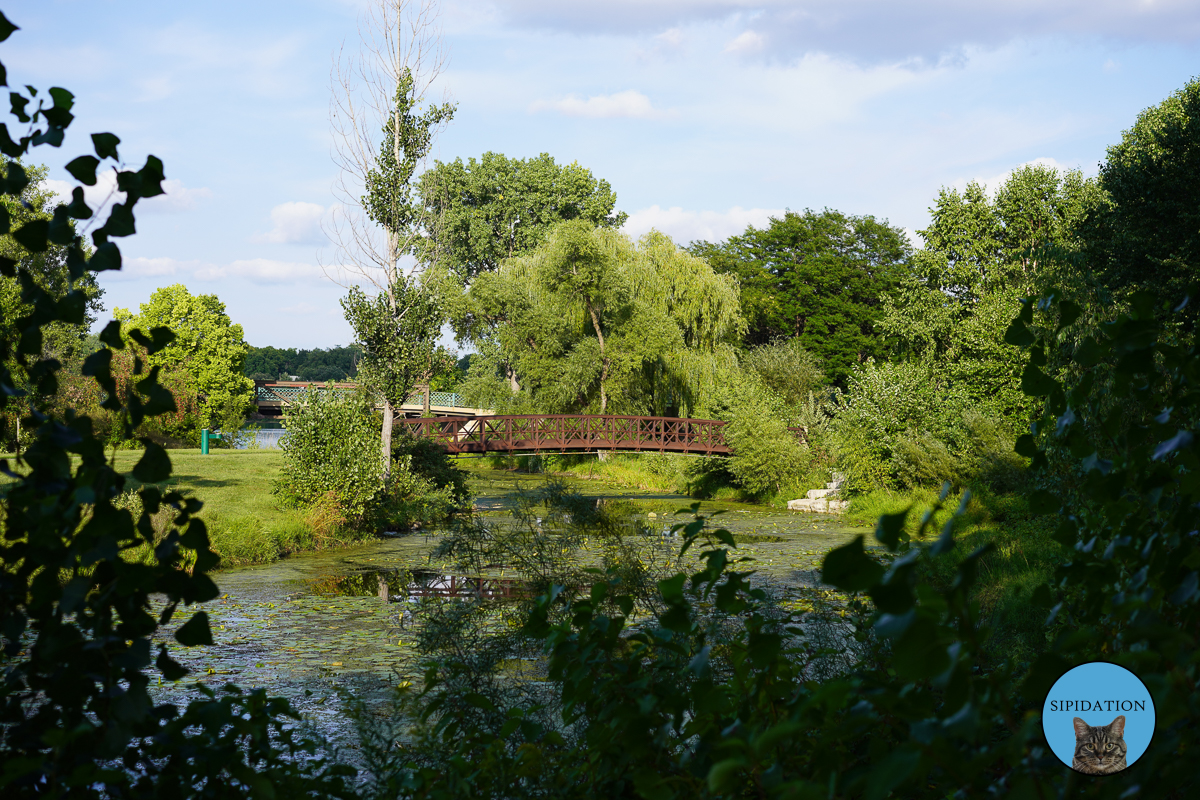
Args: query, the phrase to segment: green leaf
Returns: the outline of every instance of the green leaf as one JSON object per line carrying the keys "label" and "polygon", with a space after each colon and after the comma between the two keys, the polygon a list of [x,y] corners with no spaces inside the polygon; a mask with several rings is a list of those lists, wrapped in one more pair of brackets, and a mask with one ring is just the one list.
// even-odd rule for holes
{"label": "green leaf", "polygon": [[823,561],[821,581],[847,591],[863,591],[876,584],[884,572],[883,567],[867,556],[864,551],[863,536],[859,535],[851,542],[828,553]]}
{"label": "green leaf", "polygon": [[1018,316],[1008,327],[1003,337],[1004,342],[1013,345],[1021,347],[1027,347],[1033,344],[1037,339],[1028,328],[1022,320]]}
{"label": "green leaf", "polygon": [[1035,440],[1033,436],[1029,434],[1025,434],[1017,438],[1014,447],[1014,451],[1019,455],[1029,458],[1036,456],[1039,451]]}
{"label": "green leaf", "polygon": [[160,648],[160,653],[156,660],[155,665],[163,674],[164,678],[170,681],[176,681],[181,679],[189,673],[189,670],[184,667],[168,655],[168,653],[165,647]]}
{"label": "green leaf", "polygon": [[125,237],[136,233],[135,220],[132,210],[132,202],[114,204],[112,208],[110,215],[103,228],[104,232],[107,236]]}
{"label": "green leaf", "polygon": [[707,783],[710,791],[716,794],[723,794],[732,790],[746,764],[745,760],[739,756],[721,761],[713,765],[709,771],[707,778]]}
{"label": "green leaf", "polygon": [[891,551],[895,551],[900,541],[909,539],[904,529],[906,518],[911,510],[911,506],[903,511],[893,514],[884,514],[879,517],[875,533],[877,540],[884,544]]}
{"label": "green leaf", "polygon": [[154,197],[165,193],[160,184],[165,178],[162,161],[150,154],[144,167],[137,173],[140,184],[139,195],[144,198]]}
{"label": "green leaf", "polygon": [[880,762],[871,766],[868,773],[864,795],[864,800],[882,800],[890,795],[893,789],[910,776],[920,762],[921,757],[920,752],[906,747],[894,751]]}
{"label": "green leaf", "polygon": [[176,631],[175,638],[179,643],[189,647],[203,645],[212,645],[213,643],[208,616],[205,611],[197,611],[191,619]]}
{"label": "green leaf", "polygon": [[95,185],[97,180],[96,175],[96,170],[100,163],[99,159],[93,156],[87,155],[83,155],[74,159],[67,164],[65,168],[75,179],[86,185],[91,186]]}
{"label": "green leaf", "polygon": [[97,133],[91,135],[96,154],[100,159],[111,158],[115,161],[119,161],[117,146],[120,141],[118,137],[110,133]]}
{"label": "green leaf", "polygon": [[901,676],[914,679],[930,678],[946,670],[951,662],[944,643],[940,640],[938,624],[928,617],[919,613],[894,643],[891,664]]}
{"label": "green leaf", "polygon": [[[13,32],[20,29],[16,26],[7,19],[1,11],[0,14],[0,42],[7,40]],[[7,85],[6,82],[1,82],[0,85]]]}
{"label": "green leaf", "polygon": [[171,475],[171,463],[165,449],[151,440],[144,438],[145,450],[131,473],[139,481],[143,483],[158,483]]}
{"label": "green leaf", "polygon": [[1027,365],[1022,375],[1021,386],[1022,391],[1027,395],[1035,397],[1047,396],[1059,385],[1033,363]]}
{"label": "green leaf", "polygon": [[121,255],[116,243],[106,242],[97,246],[88,266],[93,271],[98,272],[110,270],[120,270],[122,265]]}
{"label": "green leaf", "polygon": [[1082,314],[1082,308],[1077,304],[1069,300],[1065,300],[1059,305],[1060,317],[1058,331],[1076,322]]}
{"label": "green leaf", "polygon": [[1179,430],[1173,437],[1161,443],[1154,449],[1153,460],[1160,460],[1164,458],[1168,455],[1178,450],[1187,448],[1191,446],[1194,438],[1191,432],[1184,430]]}
{"label": "green leaf", "polygon": [[[83,191],[81,187],[74,187],[72,191],[72,199],[70,204],[66,208],[66,212],[71,218],[79,220],[90,218],[93,214],[85,200]],[[83,275],[81,271],[79,276],[72,276],[77,277]]]}
{"label": "green leaf", "polygon": [[1037,489],[1029,497],[1029,506],[1032,513],[1037,514],[1048,514],[1057,512],[1061,507],[1061,503],[1056,495],[1049,491],[1044,489]]}
{"label": "green leaf", "polygon": [[48,248],[49,220],[40,219],[28,222],[12,234],[13,238],[29,253],[39,253],[46,252]]}
{"label": "green leaf", "polygon": [[670,602],[680,602],[683,598],[683,587],[687,578],[682,572],[671,577],[658,582],[658,587],[664,599]]}

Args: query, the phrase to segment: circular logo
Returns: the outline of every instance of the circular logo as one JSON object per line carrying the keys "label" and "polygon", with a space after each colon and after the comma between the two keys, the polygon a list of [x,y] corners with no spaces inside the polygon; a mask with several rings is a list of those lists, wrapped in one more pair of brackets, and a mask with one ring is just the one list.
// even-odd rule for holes
{"label": "circular logo", "polygon": [[1055,755],[1066,765],[1083,774],[1094,775],[1116,774],[1130,766],[1145,752],[1153,736],[1155,724],[1155,708],[1147,687],[1135,674],[1121,666],[1106,662],[1091,662],[1074,667],[1059,678],[1048,693],[1042,709],[1042,724],[1046,740]]}

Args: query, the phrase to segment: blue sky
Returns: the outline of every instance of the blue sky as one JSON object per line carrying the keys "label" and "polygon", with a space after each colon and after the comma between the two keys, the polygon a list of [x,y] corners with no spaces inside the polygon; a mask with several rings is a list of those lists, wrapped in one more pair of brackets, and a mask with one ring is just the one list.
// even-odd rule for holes
{"label": "blue sky", "polygon": [[[725,238],[786,209],[829,208],[884,218],[911,231],[924,227],[939,188],[979,180],[993,185],[1019,164],[1038,161],[1092,173],[1136,117],[1200,73],[1200,13],[1193,2],[1167,0],[920,0],[900,4],[892,0],[587,0],[460,0],[440,6],[450,64],[435,87],[458,103],[458,114],[436,143],[437,158],[476,157],[489,150],[520,158],[547,152],[562,162],[577,161],[611,182],[634,235],[656,226],[680,241]],[[319,265],[335,258],[320,228],[336,204],[329,114],[331,66],[338,47],[355,48],[362,0],[206,0],[205,4],[100,0],[19,0],[2,4],[5,14],[22,29],[0,47],[11,85],[64,86],[77,94],[77,120],[62,150],[45,155],[54,181],[70,180],[61,165],[89,148],[86,133],[109,130],[121,136],[125,162],[139,166],[148,152],[164,159],[168,196],[139,206],[138,234],[122,243],[127,268],[103,278],[107,307],[137,307],[158,286],[182,281],[195,293],[217,293],[253,345],[313,347],[346,343],[352,337],[337,303],[344,290],[324,277]]]}

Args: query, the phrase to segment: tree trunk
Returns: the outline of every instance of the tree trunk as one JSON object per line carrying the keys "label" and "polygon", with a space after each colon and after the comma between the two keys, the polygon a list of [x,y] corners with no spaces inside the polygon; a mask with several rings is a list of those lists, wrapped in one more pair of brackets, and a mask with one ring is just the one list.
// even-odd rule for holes
{"label": "tree trunk", "polygon": [[515,394],[520,392],[520,386],[516,374],[511,365],[506,365],[506,373],[509,383],[511,391]]}
{"label": "tree trunk", "polygon": [[383,467],[383,479],[385,483],[390,479],[390,471],[391,461],[390,454],[392,437],[393,421],[393,409],[390,402],[384,397],[383,401],[382,450],[381,454]]}
{"label": "tree trunk", "polygon": [[607,375],[610,362],[605,353],[605,342],[596,311],[592,305],[588,303],[587,308],[597,336],[601,354],[602,362],[602,370],[600,382],[600,395],[601,399],[600,414],[604,415],[606,412],[607,400],[606,385]]}

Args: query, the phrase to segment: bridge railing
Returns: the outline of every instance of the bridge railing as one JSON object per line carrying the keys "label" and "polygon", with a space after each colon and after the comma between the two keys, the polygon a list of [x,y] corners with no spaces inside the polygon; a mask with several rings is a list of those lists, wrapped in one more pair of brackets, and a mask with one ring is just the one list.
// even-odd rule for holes
{"label": "bridge railing", "polygon": [[[260,405],[266,404],[286,406],[300,401],[307,391],[325,392],[331,390],[328,384],[292,382],[256,382],[256,403]],[[455,392],[435,392],[430,392],[430,405],[438,407],[461,408],[468,407],[465,397]],[[403,405],[420,406],[424,405],[424,391],[411,393]],[[334,383],[332,390],[335,394],[355,392],[357,387],[352,383]]]}
{"label": "bridge railing", "polygon": [[667,452],[703,455],[727,455],[730,451],[724,440],[724,421],[712,420],[604,415],[504,415],[461,419],[433,418],[396,420],[414,434],[442,441],[451,453],[523,452],[590,452],[608,450],[629,450],[645,452]]}

